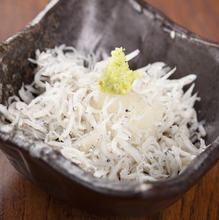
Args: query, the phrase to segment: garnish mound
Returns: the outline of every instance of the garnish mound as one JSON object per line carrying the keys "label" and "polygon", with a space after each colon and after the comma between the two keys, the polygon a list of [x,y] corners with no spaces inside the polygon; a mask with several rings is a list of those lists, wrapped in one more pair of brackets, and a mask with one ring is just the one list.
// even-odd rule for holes
{"label": "garnish mound", "polygon": [[134,81],[136,79],[141,76],[139,72],[130,70],[130,68],[125,55],[124,50],[121,46],[121,48],[117,48],[111,52],[111,56],[109,62],[104,71],[98,83],[98,87],[100,91],[111,94],[118,95],[124,95],[128,93],[131,88]]}

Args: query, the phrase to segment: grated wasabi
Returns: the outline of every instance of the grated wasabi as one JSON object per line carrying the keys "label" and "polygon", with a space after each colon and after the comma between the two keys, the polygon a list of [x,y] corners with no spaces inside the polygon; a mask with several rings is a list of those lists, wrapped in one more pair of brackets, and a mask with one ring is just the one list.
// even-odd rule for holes
{"label": "grated wasabi", "polygon": [[128,63],[124,52],[124,48],[120,47],[121,48],[117,48],[111,52],[111,56],[109,62],[104,71],[99,82],[98,83],[98,87],[100,91],[111,94],[118,95],[123,95],[127,94],[130,90],[133,83],[135,79],[139,78],[141,75],[139,72],[130,70],[129,64]]}

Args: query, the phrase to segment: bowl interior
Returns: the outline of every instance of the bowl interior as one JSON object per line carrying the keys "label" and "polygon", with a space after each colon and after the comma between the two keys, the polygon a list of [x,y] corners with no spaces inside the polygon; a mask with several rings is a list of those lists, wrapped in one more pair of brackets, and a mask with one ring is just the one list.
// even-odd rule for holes
{"label": "bowl interior", "polygon": [[[34,65],[29,63],[27,59],[33,57],[36,49],[42,50],[46,48],[51,48],[57,45],[64,44],[73,46],[85,52],[94,52],[99,54],[101,59],[101,52],[105,50],[108,54],[114,47],[121,46],[126,48],[127,53],[139,48],[141,52],[139,57],[134,60],[132,64],[133,68],[140,67],[153,62],[162,61],[173,67],[177,67],[177,72],[174,77],[181,77],[193,73],[197,74],[196,90],[201,98],[201,102],[197,106],[200,120],[205,120],[207,132],[207,142],[210,143],[215,140],[218,135],[219,115],[219,78],[219,50],[217,46],[203,41],[191,34],[176,26],[152,10],[148,10],[149,6],[141,7],[142,2],[132,1],[127,1],[126,5],[123,0],[115,0],[107,1],[101,0],[97,1],[93,0],[71,0],[67,1],[61,1],[35,25],[31,24],[28,28],[14,39],[10,40],[4,44],[0,45],[0,59],[2,63],[0,67],[0,102],[5,104],[9,96],[16,94],[23,82],[26,83],[32,81],[34,73]],[[175,38],[171,37],[171,31],[175,31]]]}

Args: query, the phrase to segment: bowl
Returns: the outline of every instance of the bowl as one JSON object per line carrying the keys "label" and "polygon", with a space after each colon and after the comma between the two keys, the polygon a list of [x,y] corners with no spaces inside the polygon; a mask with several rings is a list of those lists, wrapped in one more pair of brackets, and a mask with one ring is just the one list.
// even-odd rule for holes
{"label": "bowl", "polygon": [[160,211],[174,202],[203,176],[219,159],[219,74],[219,45],[202,39],[189,31],[175,24],[158,11],[142,1],[132,0],[128,1],[118,0],[107,1],[103,0],[70,0],[66,1],[52,0],[40,14],[23,30],[0,45],[0,102],[5,104],[9,96],[16,94],[23,83],[31,82],[33,78],[35,65],[29,63],[27,59],[34,56],[36,49],[52,48],[57,45],[64,44],[73,46],[86,52],[110,51],[117,46],[123,46],[130,52],[138,48],[141,52],[140,57],[132,62],[132,67],[139,67],[157,61],[162,61],[173,67],[177,67],[176,78],[192,73],[197,74],[196,90],[203,100],[197,105],[199,120],[205,120],[207,133],[207,144],[211,145],[191,163],[185,171],[176,177],[153,183],[139,183],[135,182],[121,183],[95,178],[90,174],[83,171],[76,165],[67,160],[58,152],[41,143],[34,141],[27,137],[21,137],[17,131],[8,135],[0,132],[0,149],[4,152],[11,163],[21,174],[54,196],[69,203],[74,207],[80,208],[89,212],[102,215],[120,215],[127,216],[142,215]]}

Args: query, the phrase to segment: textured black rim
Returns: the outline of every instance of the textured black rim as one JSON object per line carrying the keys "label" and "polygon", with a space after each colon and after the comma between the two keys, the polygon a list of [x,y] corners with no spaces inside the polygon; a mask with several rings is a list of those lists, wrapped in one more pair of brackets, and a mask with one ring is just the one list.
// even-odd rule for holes
{"label": "textured black rim", "polygon": [[[187,190],[202,176],[216,163],[219,158],[219,137],[214,143],[194,160],[183,173],[176,177],[165,180],[147,184],[134,182],[126,183],[115,183],[108,180],[98,179],[78,168],[78,166],[70,162],[59,153],[53,150],[46,152],[46,149],[41,149],[40,153],[41,157],[40,159],[64,176],[94,191],[113,196],[128,197],[137,197],[147,199],[159,197],[159,198],[163,197],[167,198]],[[187,40],[192,41],[198,44],[202,44],[219,49],[219,44],[202,39],[201,37],[176,24],[168,18],[161,12],[148,4],[142,0],[132,0],[137,4],[142,7],[142,10],[145,10],[153,15],[154,20],[161,23],[161,27],[169,31],[173,31],[177,32],[177,37],[183,38],[186,36]],[[57,7],[61,1],[54,1],[55,3],[49,10],[43,9],[44,13],[37,23],[28,25],[24,30],[0,45],[0,54],[6,53],[8,44],[21,37],[35,28],[48,14],[52,13],[53,9]],[[19,145],[15,145],[15,139],[9,139],[5,141],[5,135],[0,133],[0,141],[6,143],[14,148],[19,148],[30,153],[28,149],[34,147],[34,143],[28,145],[24,142]],[[72,169],[71,173],[66,168],[62,166],[62,161],[68,162]]]}

